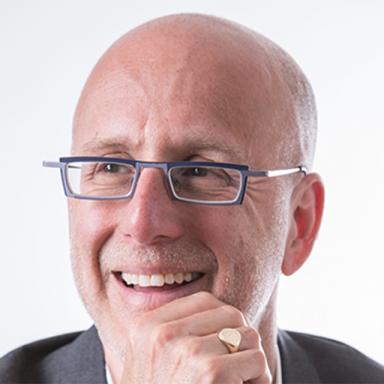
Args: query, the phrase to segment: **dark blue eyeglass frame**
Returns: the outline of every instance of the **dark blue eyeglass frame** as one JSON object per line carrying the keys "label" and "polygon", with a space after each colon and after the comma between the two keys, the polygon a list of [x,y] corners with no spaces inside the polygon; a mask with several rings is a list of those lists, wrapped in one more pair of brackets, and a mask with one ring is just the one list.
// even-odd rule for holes
{"label": "dark blue eyeglass frame", "polygon": [[[239,164],[215,162],[194,162],[190,161],[170,162],[151,162],[109,157],[85,156],[77,156],[75,157],[63,157],[59,158],[59,162],[43,161],[43,167],[60,168],[61,178],[65,196],[73,198],[91,200],[118,200],[130,198],[134,195],[142,168],[159,168],[163,170],[168,182],[169,189],[172,193],[173,198],[180,201],[197,204],[214,205],[230,205],[241,204],[244,199],[248,177],[275,177],[298,173],[308,174],[305,166],[298,166],[294,168],[273,170],[249,170],[249,166]],[[173,186],[170,173],[173,168],[178,168],[181,167],[222,167],[239,171],[240,175],[240,184],[238,194],[233,200],[225,201],[214,201],[196,200],[178,196]],[[132,183],[132,187],[128,194],[124,195],[112,196],[105,197],[99,196],[89,196],[73,193],[70,188],[67,176],[67,172],[68,164],[72,162],[96,162],[111,162],[119,164],[127,164],[133,166],[136,171]]]}

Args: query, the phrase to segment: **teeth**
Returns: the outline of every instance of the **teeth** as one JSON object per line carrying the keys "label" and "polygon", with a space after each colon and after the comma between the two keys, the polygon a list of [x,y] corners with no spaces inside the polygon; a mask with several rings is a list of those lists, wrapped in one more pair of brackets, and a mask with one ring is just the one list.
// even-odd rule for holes
{"label": "teeth", "polygon": [[192,273],[188,273],[190,272],[186,273],[184,276],[184,279],[188,282],[190,282],[192,279]]}
{"label": "teeth", "polygon": [[139,282],[139,276],[137,275],[131,275],[131,284],[133,284],[137,285]]}
{"label": "teeth", "polygon": [[151,275],[150,281],[150,285],[153,286],[163,286],[164,284],[164,276],[160,274],[156,274],[158,275]]}
{"label": "teeth", "polygon": [[184,279],[184,277],[183,273],[179,273],[175,274],[175,282],[179,284],[183,283]]}
{"label": "teeth", "polygon": [[146,287],[150,286],[151,281],[150,280],[150,276],[146,275],[140,275],[139,278],[139,283],[138,281],[139,286],[144,287]]}
{"label": "teeth", "polygon": [[175,273],[177,274],[169,273],[165,274],[143,275],[139,275],[127,273],[121,273],[121,277],[127,285],[137,285],[141,287],[161,287],[165,284],[171,285],[175,283],[182,284],[184,281],[189,282],[196,279],[202,275],[197,272],[188,272],[186,273]]}
{"label": "teeth", "polygon": [[174,284],[175,278],[174,280],[174,275],[170,273],[169,273],[165,275],[165,283],[170,285],[173,284]]}

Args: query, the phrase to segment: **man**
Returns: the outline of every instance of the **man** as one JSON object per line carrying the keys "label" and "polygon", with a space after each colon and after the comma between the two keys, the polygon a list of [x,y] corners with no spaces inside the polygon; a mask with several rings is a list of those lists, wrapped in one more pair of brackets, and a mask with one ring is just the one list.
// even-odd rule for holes
{"label": "man", "polygon": [[353,349],[338,342],[307,335],[278,331],[276,323],[276,296],[280,272],[290,275],[301,267],[310,253],[321,222],[324,193],[320,175],[306,172],[312,167],[316,133],[316,114],[311,87],[300,69],[289,56],[269,40],[242,26],[214,17],[199,15],[174,15],[155,20],[130,31],[109,49],[94,68],[84,88],[74,118],[72,156],[45,165],[60,168],[69,208],[72,264],[78,291],[96,326],[85,332],[60,336],[30,344],[8,354],[0,362],[1,382],[105,383],[107,374],[112,383],[334,383],[384,383],[384,368]]}

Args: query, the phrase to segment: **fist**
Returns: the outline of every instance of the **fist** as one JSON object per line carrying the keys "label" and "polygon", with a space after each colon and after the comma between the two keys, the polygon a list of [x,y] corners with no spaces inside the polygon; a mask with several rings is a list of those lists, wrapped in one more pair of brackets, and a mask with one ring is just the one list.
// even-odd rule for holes
{"label": "fist", "polygon": [[[271,383],[271,376],[258,332],[247,325],[243,315],[239,310],[220,301],[211,294],[206,292],[201,292],[173,301],[152,311],[145,312],[136,318],[128,336],[124,368],[120,384],[128,384],[211,383]],[[241,335],[241,341],[237,352],[230,354],[226,345],[218,339],[218,333],[224,328],[233,328],[239,331]]]}

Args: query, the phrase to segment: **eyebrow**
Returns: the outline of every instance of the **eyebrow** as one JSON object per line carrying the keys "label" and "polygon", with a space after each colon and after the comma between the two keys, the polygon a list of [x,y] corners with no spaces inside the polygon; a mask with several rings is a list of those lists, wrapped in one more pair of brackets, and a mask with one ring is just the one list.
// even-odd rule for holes
{"label": "eyebrow", "polygon": [[127,147],[124,143],[123,140],[121,140],[114,138],[116,139],[94,139],[86,143],[79,148],[87,152],[92,152],[104,150],[118,150],[127,149]]}
{"label": "eyebrow", "polygon": [[[232,162],[238,162],[241,151],[237,150],[236,149],[216,140],[209,140],[209,141],[202,139],[186,138],[186,141],[178,149],[181,151],[187,151],[190,153],[196,152],[197,155],[201,151],[209,151],[223,155]],[[95,153],[107,150],[129,152],[129,146],[124,142],[124,138],[118,138],[114,138],[98,139],[94,139],[81,146],[80,149],[88,153]],[[173,148],[170,148],[170,152],[172,152]]]}
{"label": "eyebrow", "polygon": [[235,162],[239,160],[239,153],[241,152],[232,147],[230,147],[223,143],[215,141],[204,141],[202,140],[197,142],[193,141],[191,142],[187,142],[182,146],[189,149],[187,150],[197,152],[204,151],[208,151],[224,155],[232,161]]}

